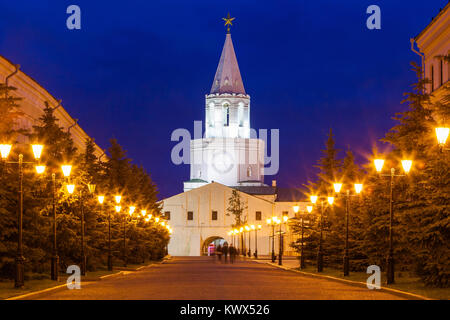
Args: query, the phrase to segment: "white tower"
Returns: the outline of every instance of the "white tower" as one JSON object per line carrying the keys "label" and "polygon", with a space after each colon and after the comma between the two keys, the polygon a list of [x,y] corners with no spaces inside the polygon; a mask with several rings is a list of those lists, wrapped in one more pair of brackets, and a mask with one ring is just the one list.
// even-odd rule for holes
{"label": "white tower", "polygon": [[205,133],[204,138],[191,140],[190,153],[191,166],[190,171],[190,181],[184,182],[184,192],[193,189],[214,181],[228,186],[251,185],[263,185],[264,175],[264,140],[250,138],[250,96],[246,94],[242,80],[230,33],[228,28],[224,45],[210,93],[206,95],[205,118]]}

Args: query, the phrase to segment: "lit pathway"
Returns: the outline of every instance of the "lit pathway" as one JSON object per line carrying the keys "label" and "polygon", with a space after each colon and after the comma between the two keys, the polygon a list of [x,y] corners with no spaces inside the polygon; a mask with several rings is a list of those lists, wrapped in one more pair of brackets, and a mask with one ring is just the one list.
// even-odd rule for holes
{"label": "lit pathway", "polygon": [[142,270],[96,282],[87,283],[79,290],[72,290],[64,289],[39,296],[39,299],[150,299],[173,300],[183,299],[204,300],[212,299],[225,300],[244,300],[248,299],[263,300],[331,299],[401,299],[398,296],[365,288],[348,285],[338,282],[309,277],[263,264],[250,261],[238,261],[234,264],[221,264],[209,257],[174,257],[173,259]]}

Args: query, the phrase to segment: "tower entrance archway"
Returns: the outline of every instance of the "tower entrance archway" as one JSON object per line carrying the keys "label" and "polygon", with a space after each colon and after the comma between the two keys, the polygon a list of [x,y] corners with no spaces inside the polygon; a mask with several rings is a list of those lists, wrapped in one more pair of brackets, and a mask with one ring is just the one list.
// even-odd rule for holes
{"label": "tower entrance archway", "polygon": [[[204,240],[201,247],[201,255],[208,255],[208,253],[213,253],[214,255],[215,250],[219,245],[222,246],[226,243],[228,244],[228,242],[223,238],[219,236],[211,236]],[[209,248],[212,247],[212,249]]]}

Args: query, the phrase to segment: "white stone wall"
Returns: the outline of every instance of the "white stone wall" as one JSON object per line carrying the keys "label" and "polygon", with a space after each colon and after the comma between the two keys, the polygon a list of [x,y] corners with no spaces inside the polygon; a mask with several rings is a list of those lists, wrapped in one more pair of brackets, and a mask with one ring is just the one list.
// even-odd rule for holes
{"label": "white stone wall", "polygon": [[[221,237],[231,243],[231,238],[228,234],[234,221],[234,216],[227,214],[228,201],[233,189],[218,183],[210,183],[210,184],[185,192],[163,200],[163,212],[170,211],[169,225],[174,229],[169,245],[169,254],[176,256],[197,256],[201,254],[201,248],[206,239],[213,237]],[[292,203],[281,203],[273,202],[240,192],[242,199],[248,204],[244,214],[248,224],[261,225],[262,229],[258,233],[258,255],[269,255],[271,251],[271,241],[269,237],[272,232],[272,228],[266,224],[266,220],[274,215],[281,217],[282,211],[289,211],[288,216],[293,218]],[[285,253],[293,254],[288,245],[292,238],[288,233],[285,238]],[[254,230],[251,234],[251,251],[253,254],[255,247],[255,234]],[[187,220],[189,210],[193,212],[193,220]],[[212,211],[217,211],[217,220],[212,220]],[[261,211],[261,220],[256,220],[256,211]],[[278,237],[275,242],[275,249],[278,253]],[[306,203],[300,203],[301,208],[306,208]],[[281,230],[286,231],[288,226],[283,225]],[[246,235],[246,247],[248,247],[248,235]]]}

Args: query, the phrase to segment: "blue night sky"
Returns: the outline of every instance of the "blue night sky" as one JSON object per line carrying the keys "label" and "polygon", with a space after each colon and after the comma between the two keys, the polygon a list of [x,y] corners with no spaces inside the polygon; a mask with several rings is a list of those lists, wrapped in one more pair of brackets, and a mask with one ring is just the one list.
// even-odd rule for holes
{"label": "blue night sky", "polygon": [[[410,49],[410,38],[416,36],[446,4],[447,0],[407,1],[396,0],[372,1],[359,0],[283,1],[136,1],[34,1],[2,1],[0,8],[0,54],[22,66],[22,70],[35,79],[55,97],[63,100],[63,105],[82,127],[104,149],[112,136],[118,139],[135,163],[142,164],[151,174],[163,197],[182,192],[182,181],[189,180],[189,165],[176,166],[171,163],[170,152],[175,143],[170,141],[171,132],[177,128],[186,128],[193,132],[193,120],[204,120],[204,95],[209,92],[225,38],[222,18],[229,12],[236,18],[232,30],[232,36],[246,91],[251,97],[251,127],[256,128],[280,128],[280,170],[277,176],[266,176],[266,183],[275,178],[280,186],[289,187],[299,186],[315,173],[313,167],[320,155],[330,127],[334,130],[338,148],[345,150],[349,145],[361,162],[375,144],[393,124],[391,116],[407,107],[399,103],[415,78],[408,63],[420,60]],[[82,30],[66,29],[66,8],[73,3],[79,5],[82,13]],[[366,25],[366,8],[373,3],[381,7],[382,30],[367,30]]]}

